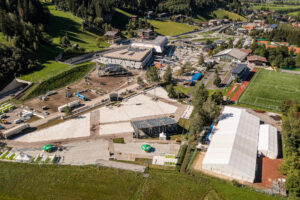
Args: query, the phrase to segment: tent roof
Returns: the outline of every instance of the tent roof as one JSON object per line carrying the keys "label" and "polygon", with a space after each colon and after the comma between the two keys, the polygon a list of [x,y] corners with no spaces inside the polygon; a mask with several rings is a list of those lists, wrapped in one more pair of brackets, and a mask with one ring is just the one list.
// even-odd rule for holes
{"label": "tent roof", "polygon": [[219,165],[223,169],[222,165],[226,165],[233,170],[237,170],[246,175],[254,178],[256,166],[257,150],[258,136],[260,119],[242,109],[227,106],[226,105],[219,121],[218,125],[214,127],[212,140],[203,161],[202,165],[215,165],[216,169]]}
{"label": "tent roof", "polygon": [[276,128],[272,126],[267,124],[262,124],[264,125],[260,125],[259,137],[258,144],[258,150],[261,151],[268,151],[278,154],[278,143],[277,130]]}

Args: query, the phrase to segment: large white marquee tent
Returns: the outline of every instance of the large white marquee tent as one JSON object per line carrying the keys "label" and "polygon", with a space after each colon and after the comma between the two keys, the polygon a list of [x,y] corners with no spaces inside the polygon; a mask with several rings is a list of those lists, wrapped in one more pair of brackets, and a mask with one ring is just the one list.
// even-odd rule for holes
{"label": "large white marquee tent", "polygon": [[244,109],[225,106],[218,125],[214,127],[212,140],[202,163],[202,169],[210,171],[231,177],[240,180],[250,182],[254,182],[256,169],[257,150],[258,144],[260,119],[257,117],[249,113]]}

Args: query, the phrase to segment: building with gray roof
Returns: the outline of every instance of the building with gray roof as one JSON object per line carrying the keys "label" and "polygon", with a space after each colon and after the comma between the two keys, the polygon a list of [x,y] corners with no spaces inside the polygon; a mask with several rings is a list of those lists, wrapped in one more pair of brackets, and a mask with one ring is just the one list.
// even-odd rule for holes
{"label": "building with gray roof", "polygon": [[241,62],[245,61],[245,60],[248,55],[249,54],[239,49],[234,48],[232,49],[227,49],[220,52],[214,55],[213,57],[219,60],[224,61],[237,62]]}

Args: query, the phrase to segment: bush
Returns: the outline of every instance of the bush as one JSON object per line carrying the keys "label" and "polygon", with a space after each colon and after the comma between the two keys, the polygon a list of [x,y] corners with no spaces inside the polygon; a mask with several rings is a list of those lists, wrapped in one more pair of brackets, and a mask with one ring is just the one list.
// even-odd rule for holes
{"label": "bush", "polygon": [[241,184],[235,180],[232,180],[232,185],[236,187],[242,187],[242,184]]}
{"label": "bush", "polygon": [[113,143],[118,143],[125,144],[124,138],[115,138],[114,140],[113,138]]}
{"label": "bush", "polygon": [[187,145],[182,145],[179,151],[179,155],[176,157],[178,157],[178,161],[176,166],[176,170],[180,171],[181,165],[183,161],[187,148]]}

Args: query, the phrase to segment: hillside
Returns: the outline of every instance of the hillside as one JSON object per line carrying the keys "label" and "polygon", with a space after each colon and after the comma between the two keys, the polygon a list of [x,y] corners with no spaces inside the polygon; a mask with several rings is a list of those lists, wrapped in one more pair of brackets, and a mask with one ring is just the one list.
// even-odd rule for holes
{"label": "hillside", "polygon": [[240,20],[241,21],[246,22],[247,20],[246,18],[242,16],[232,12],[227,11],[222,9],[219,9],[214,11],[211,13],[216,15],[216,18],[221,19],[223,19],[226,15],[228,18],[229,19],[236,21]]}
{"label": "hillside", "polygon": [[87,31],[82,31],[81,24],[81,19],[68,12],[59,11],[55,9],[55,6],[51,5],[46,6],[50,12],[50,18],[49,25],[46,30],[47,38],[49,38],[54,45],[43,45],[40,52],[38,54],[42,67],[38,69],[31,73],[22,76],[19,78],[30,81],[37,82],[43,81],[52,77],[68,69],[72,68],[72,66],[65,64],[56,62],[54,59],[63,49],[59,47],[59,38],[67,33],[69,37],[72,44],[76,43],[81,47],[85,48],[86,52],[97,51],[109,46],[109,44],[104,42],[100,42],[101,48],[98,47],[96,40],[98,36],[97,35]]}

